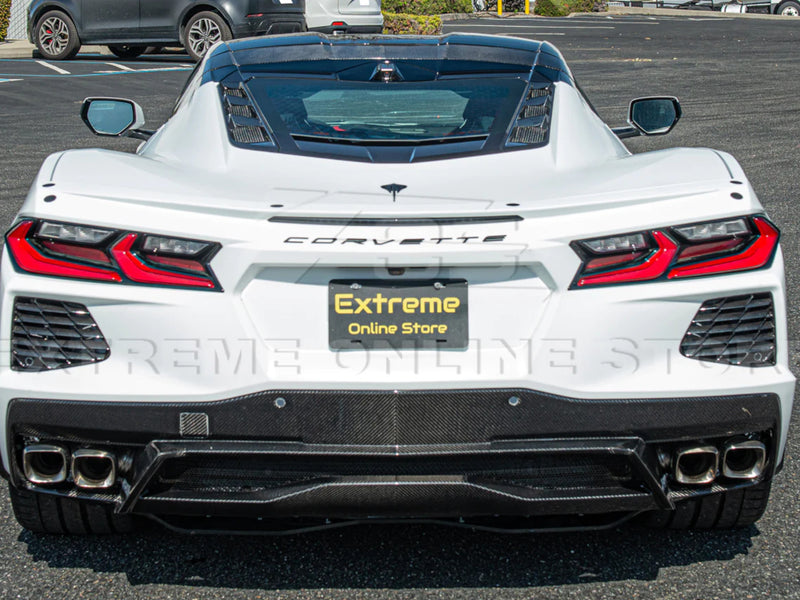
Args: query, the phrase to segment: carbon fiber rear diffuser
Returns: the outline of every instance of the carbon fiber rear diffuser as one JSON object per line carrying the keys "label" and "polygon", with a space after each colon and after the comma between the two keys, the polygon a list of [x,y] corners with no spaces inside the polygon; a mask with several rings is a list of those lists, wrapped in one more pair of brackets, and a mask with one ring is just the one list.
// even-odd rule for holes
{"label": "carbon fiber rear diffuser", "polygon": [[341,520],[321,519],[316,520],[304,519],[287,520],[200,518],[145,515],[161,526],[179,533],[193,535],[234,535],[283,536],[307,534],[356,526],[415,525],[435,525],[465,529],[476,532],[486,532],[504,534],[564,533],[584,531],[597,531],[613,529],[624,524],[639,515],[641,511],[623,513],[611,513],[600,515],[583,515],[571,517],[516,517],[512,518],[494,517],[466,519],[424,519],[412,518],[402,519],[376,518]]}

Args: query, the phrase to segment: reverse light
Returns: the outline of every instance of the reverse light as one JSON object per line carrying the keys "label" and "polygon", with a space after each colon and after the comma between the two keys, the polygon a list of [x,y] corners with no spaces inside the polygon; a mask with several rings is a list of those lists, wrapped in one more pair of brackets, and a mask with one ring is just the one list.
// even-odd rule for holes
{"label": "reverse light", "polygon": [[37,232],[37,237],[42,238],[53,238],[63,242],[74,242],[82,244],[97,244],[107,239],[113,232],[113,230],[102,229],[85,226],[51,222],[46,221],[41,223]]}
{"label": "reverse light", "polygon": [[136,233],[74,224],[26,219],[16,224],[5,236],[12,263],[20,270],[35,274],[118,283],[155,285],[221,290],[208,264],[221,246],[217,243]]}
{"label": "reverse light", "polygon": [[168,253],[180,255],[195,255],[208,248],[210,244],[205,242],[198,242],[196,241],[148,235],[144,239],[142,246],[143,251],[155,254],[160,253]]}
{"label": "reverse light", "polygon": [[649,246],[644,233],[638,233],[636,234],[613,237],[596,240],[589,240],[584,242],[585,246],[595,253],[604,254],[643,250]]}
{"label": "reverse light", "polygon": [[720,221],[708,223],[697,224],[673,228],[673,230],[683,238],[691,242],[700,242],[707,241],[734,236],[747,236],[750,232],[746,218],[733,219],[735,220]]}
{"label": "reverse light", "polygon": [[761,215],[699,223],[574,242],[570,244],[583,261],[572,287],[582,287],[692,277],[759,269],[769,265],[777,248],[779,236],[777,228]]}

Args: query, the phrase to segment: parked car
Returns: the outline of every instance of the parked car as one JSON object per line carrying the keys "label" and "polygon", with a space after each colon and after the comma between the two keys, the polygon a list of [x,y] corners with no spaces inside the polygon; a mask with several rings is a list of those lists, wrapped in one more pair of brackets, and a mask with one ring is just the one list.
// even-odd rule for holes
{"label": "parked car", "polygon": [[610,129],[595,112],[560,53],[549,43],[508,37],[455,34],[438,37],[340,36],[307,33],[219,43],[190,76],[170,119],[155,132],[145,129],[143,111],[132,99],[88,98],[80,114],[94,134],[140,140],[136,153],[91,149],[61,151],[46,159],[6,237],[0,272],[0,449],[16,519],[29,530],[56,533],[100,533],[130,529],[143,514],[181,530],[294,531],[384,519],[422,519],[455,525],[532,530],[612,527],[642,513],[656,527],[731,528],[755,523],[767,506],[771,482],[783,463],[795,384],[788,357],[784,268],[778,232],[734,157],[708,148],[674,148],[631,155],[621,139],[669,133],[682,115],[677,98],[648,96],[630,102],[627,125]]}
{"label": "parked car", "polygon": [[679,8],[687,8],[695,6],[708,8],[725,12],[763,12],[785,16],[800,16],[800,0],[702,0],[655,0],[655,4],[660,7]]}
{"label": "parked car", "polygon": [[303,0],[138,0],[34,0],[28,9],[28,36],[44,58],[54,60],[69,59],[77,54],[82,44],[106,45],[118,57],[128,59],[137,57],[149,47],[182,45],[194,60],[200,60],[210,46],[218,41],[249,36],[297,32],[306,30],[304,15],[305,7]]}
{"label": "parked car", "polygon": [[381,33],[383,28],[383,19],[380,0],[306,0],[306,10],[305,14],[308,30],[337,34],[346,33],[359,34]]}

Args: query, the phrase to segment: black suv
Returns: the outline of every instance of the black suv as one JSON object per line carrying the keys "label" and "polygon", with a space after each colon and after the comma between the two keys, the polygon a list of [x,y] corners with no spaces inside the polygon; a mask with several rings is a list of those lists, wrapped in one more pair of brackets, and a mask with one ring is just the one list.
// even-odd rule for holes
{"label": "black suv", "polygon": [[199,60],[213,43],[231,38],[302,31],[306,29],[304,14],[305,0],[47,0],[34,0],[28,9],[28,35],[44,58],[55,60],[67,59],[76,55],[82,44],[108,45],[109,49],[120,58],[135,58],[149,46],[183,45],[193,59]]}

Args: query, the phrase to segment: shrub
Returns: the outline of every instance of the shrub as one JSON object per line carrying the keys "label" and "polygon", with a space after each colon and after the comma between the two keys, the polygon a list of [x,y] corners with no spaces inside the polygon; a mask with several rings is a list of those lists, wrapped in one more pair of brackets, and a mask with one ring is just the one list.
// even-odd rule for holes
{"label": "shrub", "polygon": [[571,13],[570,8],[564,0],[537,0],[533,11],[536,15],[552,17],[562,17]]}
{"label": "shrub", "polygon": [[472,0],[382,0],[381,5],[383,11],[396,14],[431,15],[438,15],[452,13],[473,13]]}
{"label": "shrub", "polygon": [[11,0],[0,0],[0,41],[5,40],[6,35],[10,17],[11,4]]}
{"label": "shrub", "polygon": [[423,15],[383,12],[384,20],[384,33],[399,35],[405,34],[418,35],[433,35],[441,33],[442,21],[438,15],[429,16]]}

